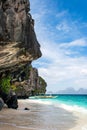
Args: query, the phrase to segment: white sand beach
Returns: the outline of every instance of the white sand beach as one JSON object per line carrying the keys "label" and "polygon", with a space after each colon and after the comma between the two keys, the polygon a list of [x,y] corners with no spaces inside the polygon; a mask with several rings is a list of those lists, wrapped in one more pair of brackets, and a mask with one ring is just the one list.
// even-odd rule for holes
{"label": "white sand beach", "polygon": [[[43,104],[36,101],[30,100],[19,100],[19,106],[18,110],[9,109],[6,107],[5,106],[1,112],[0,110],[0,130],[87,130],[87,114],[82,112],[71,111],[65,110],[61,108],[56,108],[52,107],[52,105]],[[29,108],[31,110],[24,110],[25,107]]]}
{"label": "white sand beach", "polygon": [[87,114],[78,112],[73,112],[73,114],[77,117],[76,122],[76,126],[70,129],[71,130],[87,130]]}

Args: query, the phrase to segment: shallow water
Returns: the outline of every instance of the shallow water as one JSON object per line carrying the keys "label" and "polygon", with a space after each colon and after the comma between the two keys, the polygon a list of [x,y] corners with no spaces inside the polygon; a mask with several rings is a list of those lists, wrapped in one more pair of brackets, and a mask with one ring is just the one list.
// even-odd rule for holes
{"label": "shallow water", "polygon": [[48,104],[49,105],[50,104],[56,107],[59,107],[65,109],[69,111],[73,111],[82,112],[86,114],[87,114],[87,95],[54,95],[53,98],[52,98],[41,99],[43,98],[33,99],[40,103],[44,104]]}
{"label": "shallow water", "polygon": [[[28,101],[22,105],[21,103],[21,109],[19,106],[19,110],[12,110],[4,109],[0,115],[0,125],[9,125],[17,128],[17,130],[20,128],[22,129],[35,130],[68,130],[76,125],[76,121],[77,117],[75,117],[72,113],[60,108],[57,108],[52,105],[43,104],[33,103],[28,103]],[[31,109],[28,111],[22,110],[27,106],[29,108]]]}
{"label": "shallow water", "polygon": [[73,105],[71,106],[77,105],[78,107],[82,107],[86,109],[87,109],[87,95],[59,95],[53,100],[57,102],[59,101],[60,103],[64,103],[68,105]]}

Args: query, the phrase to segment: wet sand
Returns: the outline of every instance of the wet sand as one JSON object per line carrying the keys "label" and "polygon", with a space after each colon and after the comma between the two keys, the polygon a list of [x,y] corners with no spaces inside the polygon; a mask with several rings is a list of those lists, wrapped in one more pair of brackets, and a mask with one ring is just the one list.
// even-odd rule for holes
{"label": "wet sand", "polygon": [[[74,112],[70,112],[61,108],[57,108],[51,105],[41,104],[31,100],[20,100],[19,102],[19,106],[18,110],[9,109],[5,107],[1,112],[0,110],[0,130],[87,130],[86,123],[87,125],[87,114],[80,113]],[[24,110],[25,107],[29,108],[31,110]]]}

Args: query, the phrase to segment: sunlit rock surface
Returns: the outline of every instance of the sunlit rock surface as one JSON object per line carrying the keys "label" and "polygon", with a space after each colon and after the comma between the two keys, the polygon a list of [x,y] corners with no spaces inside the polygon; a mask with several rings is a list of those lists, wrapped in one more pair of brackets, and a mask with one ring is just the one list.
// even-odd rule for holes
{"label": "sunlit rock surface", "polygon": [[19,68],[19,67],[24,65],[27,63],[31,62],[36,59],[40,57],[41,57],[40,45],[39,44],[37,40],[36,35],[34,29],[34,21],[32,18],[31,14],[29,13],[30,9],[30,4],[28,0],[0,0],[0,73],[8,70],[12,71],[15,69]]}

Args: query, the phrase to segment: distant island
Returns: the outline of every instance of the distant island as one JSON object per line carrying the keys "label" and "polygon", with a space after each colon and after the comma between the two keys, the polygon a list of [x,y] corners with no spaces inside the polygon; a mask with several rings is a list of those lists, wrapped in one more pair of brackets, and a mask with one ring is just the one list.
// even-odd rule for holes
{"label": "distant island", "polygon": [[87,95],[87,89],[81,88],[77,89],[79,90],[74,90],[76,89],[69,87],[71,88],[65,88],[67,89],[56,91],[58,92],[47,91],[47,94],[80,94],[85,95],[83,94]]}
{"label": "distant island", "polygon": [[77,90],[76,90],[73,88],[67,88],[63,90],[60,90],[56,93],[59,94],[87,94],[87,89],[81,88]]}

